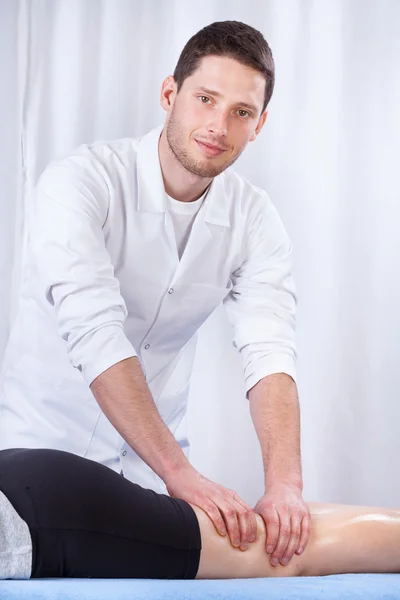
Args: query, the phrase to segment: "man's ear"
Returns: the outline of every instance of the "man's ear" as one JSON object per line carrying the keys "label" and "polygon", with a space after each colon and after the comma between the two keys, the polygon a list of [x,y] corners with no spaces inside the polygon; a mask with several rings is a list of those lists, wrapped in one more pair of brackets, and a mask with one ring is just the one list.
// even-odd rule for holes
{"label": "man's ear", "polygon": [[253,135],[250,139],[249,141],[251,142],[255,140],[263,127],[265,123],[268,113],[268,111],[264,111],[261,115],[259,120],[255,131]]}
{"label": "man's ear", "polygon": [[172,108],[176,94],[177,85],[172,74],[163,81],[161,88],[160,99],[160,103],[164,110],[168,111]]}

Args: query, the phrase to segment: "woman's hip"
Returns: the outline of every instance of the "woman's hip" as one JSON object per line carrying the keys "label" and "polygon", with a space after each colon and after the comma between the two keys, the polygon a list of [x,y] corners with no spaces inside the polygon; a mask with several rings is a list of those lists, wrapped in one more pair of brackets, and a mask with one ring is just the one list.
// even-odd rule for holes
{"label": "woman's hip", "polygon": [[31,533],[33,548],[33,577],[102,577],[195,578],[200,558],[201,540],[197,517],[188,503],[138,486],[101,464],[63,451],[44,449],[11,449],[0,451],[0,487],[20,515],[27,523]]}

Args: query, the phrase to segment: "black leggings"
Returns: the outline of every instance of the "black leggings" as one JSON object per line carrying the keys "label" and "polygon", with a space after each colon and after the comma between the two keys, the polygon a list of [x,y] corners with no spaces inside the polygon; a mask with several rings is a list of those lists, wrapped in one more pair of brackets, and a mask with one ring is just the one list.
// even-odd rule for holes
{"label": "black leggings", "polygon": [[193,579],[197,573],[200,559],[201,539],[199,524],[195,513],[187,502],[145,489],[129,481],[107,467],[93,461],[62,451],[46,449],[9,449],[0,451],[0,488],[29,527],[33,545],[32,578],[53,577]]}

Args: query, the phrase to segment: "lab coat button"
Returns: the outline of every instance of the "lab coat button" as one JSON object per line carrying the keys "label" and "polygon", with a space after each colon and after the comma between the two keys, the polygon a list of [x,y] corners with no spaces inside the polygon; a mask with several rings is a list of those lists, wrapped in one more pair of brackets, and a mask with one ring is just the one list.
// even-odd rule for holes
{"label": "lab coat button", "polygon": [[150,344],[146,344],[144,347],[145,350],[146,348],[146,350],[150,348]]}
{"label": "lab coat button", "polygon": [[171,287],[168,291],[169,295],[170,294],[174,293],[174,289],[172,288]]}
{"label": "lab coat button", "polygon": [[122,452],[122,456],[126,456],[127,452],[126,450]]}

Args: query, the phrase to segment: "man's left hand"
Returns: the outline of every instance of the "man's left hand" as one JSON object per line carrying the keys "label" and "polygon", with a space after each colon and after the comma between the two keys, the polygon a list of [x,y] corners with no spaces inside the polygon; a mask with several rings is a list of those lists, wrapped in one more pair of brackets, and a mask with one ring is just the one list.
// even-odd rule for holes
{"label": "man's left hand", "polygon": [[270,485],[265,493],[255,506],[254,511],[262,516],[266,525],[266,552],[271,555],[270,560],[272,566],[276,566],[280,563],[284,566],[288,564],[295,553],[300,555],[307,545],[311,534],[311,518],[309,508],[302,498],[302,494],[299,487],[285,483],[276,483]]}

